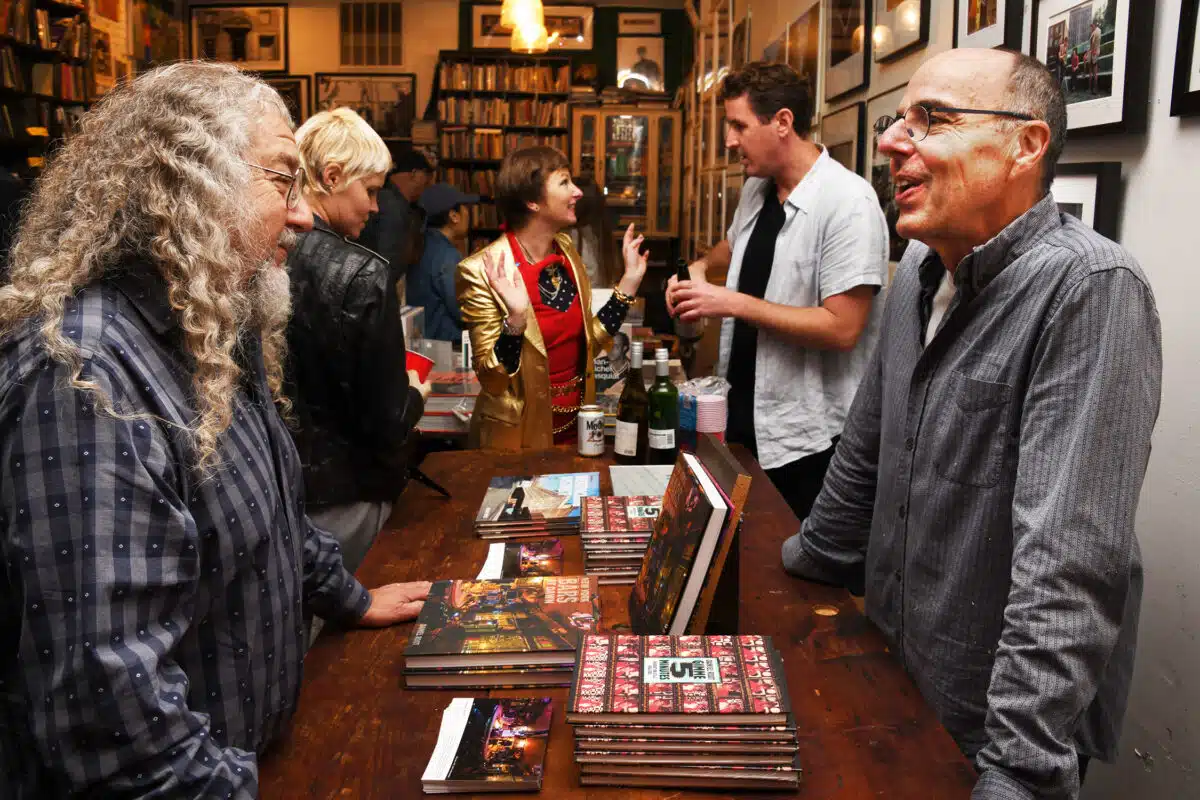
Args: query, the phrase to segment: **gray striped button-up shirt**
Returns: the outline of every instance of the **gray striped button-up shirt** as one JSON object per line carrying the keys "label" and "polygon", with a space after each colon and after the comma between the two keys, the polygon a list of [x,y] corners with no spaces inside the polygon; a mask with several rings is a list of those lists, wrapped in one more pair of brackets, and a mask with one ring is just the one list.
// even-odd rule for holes
{"label": "gray striped button-up shirt", "polygon": [[350,622],[365,612],[371,598],[343,567],[335,540],[312,526],[303,512],[301,471],[291,439],[271,401],[257,339],[246,338],[243,385],[233,394],[233,420],[221,444],[222,465],[213,479],[197,483],[188,465],[194,462],[181,429],[192,419],[191,367],[161,281],[129,276],[86,288],[68,303],[62,330],[83,352],[83,377],[94,381],[126,412],[143,412],[151,418],[120,419],[93,411],[91,396],[63,387],[67,371],[47,355],[36,326],[27,326],[0,343],[0,668],[0,765],[5,797],[252,797],[257,795],[257,755],[279,734],[296,707],[307,635],[307,612]]}
{"label": "gray striped button-up shirt", "polygon": [[1133,666],[1143,574],[1133,522],[1159,405],[1161,376],[1160,326],[1152,293],[1139,266],[1123,249],[1059,210],[1049,195],[961,263],[955,273],[956,296],[928,348],[922,340],[931,298],[945,270],[925,245],[910,244],[887,300],[880,342],[854,403],[822,491],[800,534],[784,544],[784,565],[795,574],[818,579],[841,578],[865,568],[866,607],[947,729],[981,770],[975,798],[1073,797],[1078,793],[1077,753],[1109,759],[1115,754]]}

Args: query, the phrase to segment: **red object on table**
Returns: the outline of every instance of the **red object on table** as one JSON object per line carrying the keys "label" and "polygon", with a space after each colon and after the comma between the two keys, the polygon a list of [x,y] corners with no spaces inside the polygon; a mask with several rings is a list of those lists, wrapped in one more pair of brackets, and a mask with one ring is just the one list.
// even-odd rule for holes
{"label": "red object on table", "polygon": [[435,363],[433,360],[421,354],[409,350],[406,354],[406,369],[416,371],[421,382],[424,383],[427,379]]}

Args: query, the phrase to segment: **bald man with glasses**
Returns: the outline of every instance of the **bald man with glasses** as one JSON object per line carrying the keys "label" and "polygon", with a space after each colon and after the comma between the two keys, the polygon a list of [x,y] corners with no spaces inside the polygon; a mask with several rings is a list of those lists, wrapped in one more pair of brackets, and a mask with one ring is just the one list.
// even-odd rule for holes
{"label": "bald man with glasses", "polygon": [[876,122],[880,153],[890,159],[900,234],[911,241],[888,295],[878,346],[849,413],[844,432],[812,512],[783,548],[784,567],[797,577],[834,583],[865,582],[867,611],[979,774],[973,799],[1076,798],[1090,757],[1114,760],[1133,667],[1143,576],[1134,520],[1161,394],[1160,322],[1146,276],[1127,251],[1060,211],[1049,191],[1065,136],[1066,110],[1060,85],[1043,65],[1025,56],[994,50],[954,50],[928,60],[910,82],[897,115]]}

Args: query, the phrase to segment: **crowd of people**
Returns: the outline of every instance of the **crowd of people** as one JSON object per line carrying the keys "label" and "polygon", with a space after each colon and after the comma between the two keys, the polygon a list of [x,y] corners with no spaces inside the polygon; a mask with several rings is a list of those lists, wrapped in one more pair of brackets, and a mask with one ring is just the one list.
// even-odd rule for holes
{"label": "crowd of people", "polygon": [[[366,588],[354,576],[409,478],[409,453],[430,386],[405,368],[402,298],[425,307],[430,334],[454,341],[467,332],[482,390],[472,420],[470,446],[532,449],[570,441],[579,407],[595,399],[593,363],[619,330],[648,270],[643,238],[630,225],[617,253],[602,210],[558,150],[537,146],[508,153],[498,169],[495,198],[507,228],[491,245],[466,253],[474,196],[433,180],[433,167],[416,151],[394,158],[372,127],[348,109],[320,112],[296,130],[279,96],[259,79],[226,65],[185,61],[148,72],[112,91],[48,165],[24,208],[0,296],[0,637],[0,770],[9,796],[256,796],[258,758],[285,729],[295,709],[314,617],[340,627],[393,625],[414,618],[430,586],[426,581]],[[726,239],[666,287],[668,311],[682,321],[720,321],[720,373],[730,383],[728,437],[753,453],[803,524],[782,548],[781,567],[799,578],[844,585],[856,593],[940,720],[979,771],[974,798],[1076,797],[1091,758],[1114,758],[1132,670],[1143,574],[1133,523],[1161,392],[1161,349],[1156,306],[1145,275],[1129,253],[1058,209],[1049,190],[1068,126],[1061,83],[1038,61],[1002,50],[953,50],[927,59],[908,85],[901,109],[875,123],[881,154],[891,162],[900,235],[912,241],[888,287],[888,229],[872,186],[837,163],[807,133],[813,103],[807,84],[786,65],[751,63],[722,83],[727,143],[748,177]],[[592,313],[595,285],[613,289],[609,301]]]}

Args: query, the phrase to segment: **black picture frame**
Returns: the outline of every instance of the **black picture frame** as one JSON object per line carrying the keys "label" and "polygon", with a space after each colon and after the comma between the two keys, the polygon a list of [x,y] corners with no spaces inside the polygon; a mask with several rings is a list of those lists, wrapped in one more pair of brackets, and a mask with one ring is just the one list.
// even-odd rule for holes
{"label": "black picture frame", "polygon": [[[997,4],[1002,4],[1004,11],[1004,24],[1000,40],[990,46],[996,48],[1004,48],[1018,52],[1022,51],[1024,27],[1024,0],[997,0]],[[952,46],[956,48],[962,46],[976,46],[969,43],[967,36],[960,32],[959,20],[960,14],[960,4],[967,4],[969,0],[954,0],[953,7]]]}
{"label": "black picture frame", "polygon": [[1197,21],[1200,14],[1200,0],[1182,0],[1170,114],[1177,117],[1200,115],[1200,90],[1189,91],[1192,67],[1200,58],[1200,53],[1197,49]]}
{"label": "black picture frame", "polygon": [[[1119,19],[1122,7],[1127,10],[1124,52],[1126,56],[1124,67],[1124,85],[1120,97],[1118,113],[1088,114],[1089,119],[1079,122],[1072,119],[1072,106],[1076,105],[1067,89],[1068,117],[1068,129],[1072,136],[1117,133],[1145,133],[1149,112],[1149,94],[1152,60],[1149,56],[1152,50],[1155,3],[1142,0],[1109,0],[1114,13]],[[1048,59],[1041,57],[1039,40],[1043,7],[1060,0],[1032,0],[1030,54],[1053,69]],[[1104,57],[1104,42],[1102,37],[1101,61]],[[1100,121],[1091,121],[1092,116],[1105,118]],[[1115,77],[1109,72],[1110,82]]]}
{"label": "black picture frame", "polygon": [[292,113],[295,124],[299,126],[312,115],[313,101],[313,89],[312,76],[307,74],[265,73],[259,73],[258,77],[271,86],[279,93]]}
{"label": "black picture frame", "polygon": [[[1114,241],[1118,241],[1121,192],[1121,172],[1122,166],[1120,162],[1079,162],[1079,163],[1058,163],[1055,173],[1055,182],[1063,178],[1078,177],[1093,178],[1095,182],[1092,202],[1094,210],[1092,228],[1102,235]],[[1061,208],[1063,204],[1060,199],[1056,196]]]}
{"label": "black picture frame", "polygon": [[[348,107],[360,114],[385,141],[412,141],[412,125],[417,119],[416,105],[417,77],[416,73],[398,72],[337,72],[333,73],[315,73],[313,85],[314,91],[312,105],[313,113],[339,107]],[[398,102],[390,105],[379,97],[372,87],[376,84],[388,89],[387,84],[397,85],[406,84],[408,89],[403,106]],[[349,95],[338,97],[341,88],[357,89],[360,93],[358,100],[347,102]]]}
{"label": "black picture frame", "polygon": [[[868,85],[872,60],[872,38],[869,32],[873,30],[873,14],[874,0],[831,0],[827,7],[829,16],[823,44],[822,67],[824,78],[826,102],[834,102]],[[863,33],[859,53],[852,52],[837,64],[833,64],[834,51],[833,42],[838,33],[848,26],[838,27],[842,6],[857,6],[861,24],[856,28]],[[856,68],[851,60],[861,56],[862,62],[861,71]]]}
{"label": "black picture frame", "polygon": [[[248,71],[260,73],[289,73],[290,34],[289,25],[289,6],[285,3],[251,3],[229,4],[196,4],[188,6],[187,24],[188,52],[191,58],[198,59],[208,57],[232,64]],[[211,12],[232,13],[241,10],[255,10],[253,9],[281,11],[281,35],[279,45],[281,57],[277,59],[265,60],[253,60],[221,59],[207,52],[199,52],[198,41],[204,38],[202,31],[198,30],[198,17]]]}
{"label": "black picture frame", "polygon": [[[873,55],[875,63],[889,63],[900,59],[916,51],[927,47],[929,39],[931,10],[931,0],[920,0],[920,20],[918,24],[917,38],[894,49],[881,53],[879,48],[872,41]],[[874,20],[872,31],[879,31],[884,24],[884,15],[892,12],[881,11],[878,5],[886,0],[872,0],[876,7],[873,12]]]}
{"label": "black picture frame", "polygon": [[[834,112],[827,113],[822,117],[820,127],[821,143],[832,158],[860,176],[864,173],[866,162],[867,103],[860,100]],[[840,128],[853,127],[853,136],[850,142],[853,146],[853,166],[846,164],[829,147],[845,143],[845,139],[831,143],[827,129],[834,126]],[[854,115],[853,123],[849,126],[842,120],[838,119],[844,115],[848,117]]]}

